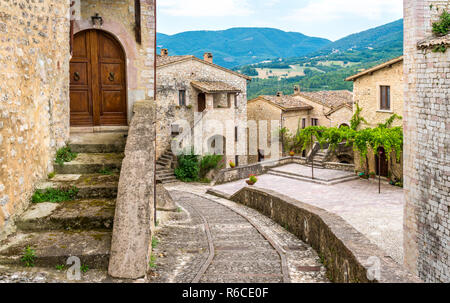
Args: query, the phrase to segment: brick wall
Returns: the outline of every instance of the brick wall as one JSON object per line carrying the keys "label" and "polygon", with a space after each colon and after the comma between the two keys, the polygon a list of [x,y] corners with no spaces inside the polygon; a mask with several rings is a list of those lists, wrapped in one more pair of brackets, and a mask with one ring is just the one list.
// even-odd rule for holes
{"label": "brick wall", "polygon": [[69,124],[68,114],[69,106],[68,88],[69,64],[69,1],[53,1],[49,0],[33,1],[19,1],[0,0],[0,200],[0,236],[5,233],[16,215],[27,206],[36,181],[51,172],[55,149],[63,145],[68,138]]}
{"label": "brick wall", "polygon": [[418,274],[424,280],[430,282],[450,282],[450,220],[449,216],[450,204],[450,168],[449,164],[450,124],[449,120],[450,64],[450,49],[443,53],[435,53],[428,49],[418,49],[418,42],[432,36],[431,28],[432,22],[436,20],[443,9],[450,10],[450,1],[424,0],[404,0],[405,29],[404,56],[405,90],[404,125],[405,130],[404,157],[405,193],[406,201],[404,221],[404,228],[405,262],[407,267]]}

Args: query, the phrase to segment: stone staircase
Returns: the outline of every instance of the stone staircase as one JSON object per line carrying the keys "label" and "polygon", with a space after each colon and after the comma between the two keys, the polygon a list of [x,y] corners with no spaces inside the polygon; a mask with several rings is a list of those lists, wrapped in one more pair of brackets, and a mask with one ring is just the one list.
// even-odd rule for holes
{"label": "stone staircase", "polygon": [[71,150],[79,154],[76,159],[61,166],[55,163],[55,177],[38,184],[37,189],[65,189],[77,187],[78,191],[73,200],[59,203],[31,203],[30,208],[16,221],[17,231],[0,243],[0,265],[25,269],[22,257],[27,246],[35,250],[34,267],[55,271],[56,266],[65,265],[69,257],[74,256],[80,258],[81,265],[86,268],[100,270],[106,273],[109,260],[112,232],[119,176],[126,139],[126,133],[99,133],[97,134],[78,134],[71,136]]}
{"label": "stone staircase", "polygon": [[308,161],[308,166],[311,166],[312,164],[313,163],[315,167],[319,168],[323,168],[324,166],[326,156],[328,152],[328,149],[323,149],[325,150],[319,149],[314,155],[312,160]]}
{"label": "stone staircase", "polygon": [[175,160],[175,156],[170,149],[167,149],[164,153],[156,162],[156,182],[164,184],[169,183],[175,182],[176,178],[174,172]]}

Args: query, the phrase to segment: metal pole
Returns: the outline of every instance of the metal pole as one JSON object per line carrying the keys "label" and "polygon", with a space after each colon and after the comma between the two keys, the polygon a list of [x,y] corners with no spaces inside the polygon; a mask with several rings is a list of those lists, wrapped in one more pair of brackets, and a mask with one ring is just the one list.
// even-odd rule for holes
{"label": "metal pole", "polygon": [[312,179],[314,179],[314,158],[313,149],[314,145],[312,143],[312,133],[311,135],[311,155],[312,171]]}
{"label": "metal pole", "polygon": [[379,182],[379,194],[381,194],[381,151],[379,151],[378,160],[378,166]]}

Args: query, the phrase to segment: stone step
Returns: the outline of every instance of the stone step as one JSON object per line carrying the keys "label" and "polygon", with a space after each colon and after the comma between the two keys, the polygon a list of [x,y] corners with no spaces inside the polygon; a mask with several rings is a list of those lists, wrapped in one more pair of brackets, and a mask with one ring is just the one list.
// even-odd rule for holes
{"label": "stone step", "polygon": [[333,185],[350,181],[358,179],[359,177],[354,175],[350,175],[342,177],[332,178],[328,180],[321,179],[316,177],[313,180],[311,177],[303,176],[296,174],[291,173],[272,170],[269,170],[268,174],[283,177],[292,179],[296,180],[309,182],[324,185]]}
{"label": "stone step", "polygon": [[157,177],[164,177],[171,176],[175,176],[173,169],[172,171],[165,172],[161,172],[157,171],[156,174]]}
{"label": "stone step", "polygon": [[162,181],[158,180],[157,181],[163,184],[165,184],[174,183],[178,181],[176,178],[172,178],[174,179],[160,180]]}
{"label": "stone step", "polygon": [[127,132],[121,132],[115,133],[85,133],[71,134],[70,139],[69,145],[72,151],[78,153],[119,153],[123,152],[125,148]]}
{"label": "stone step", "polygon": [[91,268],[105,269],[108,265],[112,233],[109,231],[102,231],[98,230],[84,231],[71,230],[71,231],[20,232],[18,232],[0,243],[0,264],[8,264],[25,265],[21,259],[27,246],[35,250],[34,266],[43,267],[54,268],[58,265],[66,264],[68,258],[72,256],[80,258],[81,265],[85,265]]}
{"label": "stone step", "polygon": [[115,211],[115,199],[88,199],[84,200],[78,200],[59,203],[51,203],[47,202],[32,204],[30,208],[16,221],[16,225],[20,230],[25,231],[66,230],[79,230],[100,229],[111,230],[113,223]]}
{"label": "stone step", "polygon": [[163,181],[172,180],[176,179],[175,175],[172,175],[168,176],[158,176],[155,178],[159,181]]}
{"label": "stone step", "polygon": [[60,174],[87,174],[98,173],[102,170],[112,170],[110,171],[120,170],[122,162],[124,155],[123,153],[79,153],[77,157],[73,161],[62,164],[64,165],[54,164],[54,169],[55,173]]}
{"label": "stone step", "polygon": [[160,159],[163,159],[173,161],[173,157],[174,156],[165,154],[161,156]]}
{"label": "stone step", "polygon": [[156,162],[156,164],[161,166],[165,168],[166,168],[170,167],[171,163],[172,162],[167,162],[159,160]]}
{"label": "stone step", "polygon": [[58,188],[66,189],[74,187],[78,189],[77,199],[85,199],[108,198],[116,198],[119,178],[118,174],[111,175],[93,174],[65,174],[61,175],[57,175],[50,180],[41,182],[37,185],[37,189]]}

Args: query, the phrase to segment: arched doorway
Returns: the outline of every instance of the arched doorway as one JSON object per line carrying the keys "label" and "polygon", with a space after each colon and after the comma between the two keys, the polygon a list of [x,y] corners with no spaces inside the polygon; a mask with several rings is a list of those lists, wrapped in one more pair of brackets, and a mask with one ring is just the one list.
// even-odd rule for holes
{"label": "arched doorway", "polygon": [[77,33],[74,37],[73,48],[73,55],[70,65],[70,122],[71,126],[127,125],[127,107],[125,54],[119,42],[111,35],[103,31],[95,30],[88,30]]}
{"label": "arched doorway", "polygon": [[375,156],[376,174],[380,176],[387,177],[388,177],[388,172],[389,170],[388,163],[386,155],[385,150],[383,147],[379,147]]}

